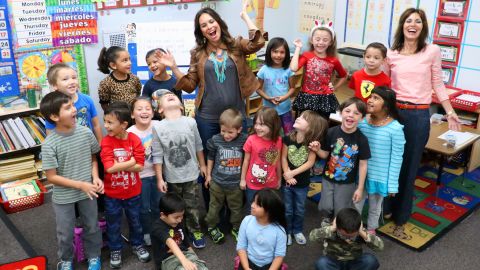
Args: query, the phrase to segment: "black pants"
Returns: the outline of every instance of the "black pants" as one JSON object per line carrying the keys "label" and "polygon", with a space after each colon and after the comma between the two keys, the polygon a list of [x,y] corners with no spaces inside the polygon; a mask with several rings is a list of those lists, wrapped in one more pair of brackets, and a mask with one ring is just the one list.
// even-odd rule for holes
{"label": "black pants", "polygon": [[[249,260],[248,259],[249,264],[249,268],[253,270],[268,270],[270,268],[271,264],[272,263],[262,266],[264,267],[260,267],[256,265]],[[240,264],[238,270],[245,270],[242,266],[240,262]]]}

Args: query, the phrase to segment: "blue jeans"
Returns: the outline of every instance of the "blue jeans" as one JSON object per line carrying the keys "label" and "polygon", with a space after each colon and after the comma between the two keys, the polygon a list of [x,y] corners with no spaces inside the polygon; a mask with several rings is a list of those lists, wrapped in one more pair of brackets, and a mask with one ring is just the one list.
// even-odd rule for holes
{"label": "blue jeans", "polygon": [[255,195],[258,191],[259,190],[254,190],[247,187],[246,186],[245,192],[246,200],[245,204],[246,203],[248,211],[247,215],[250,215],[251,211],[251,204],[253,203]]}
{"label": "blue jeans", "polygon": [[339,261],[327,256],[323,256],[318,259],[315,265],[315,270],[375,270],[379,268],[379,263],[376,257],[369,253],[364,253],[359,257],[350,261]]}
{"label": "blue jeans", "polygon": [[142,227],[140,223],[140,214],[141,200],[140,195],[127,199],[117,199],[105,196],[105,214],[107,225],[108,244],[110,251],[121,250],[122,248],[122,244],[121,229],[123,212],[125,212],[129,226],[129,240],[132,246],[144,245],[143,240]]}
{"label": "blue jeans", "polygon": [[159,208],[159,204],[160,198],[164,195],[158,190],[157,185],[156,178],[155,176],[151,176],[142,178],[141,204],[140,213],[140,220],[142,227],[143,234],[151,234],[152,225],[155,220],[159,218],[160,214]]}
{"label": "blue jeans", "polygon": [[294,187],[288,186],[284,186],[282,189],[284,199],[285,207],[285,213],[287,224],[287,229],[286,227],[287,234],[295,234],[303,232],[304,216],[305,210],[305,203],[309,187],[308,186],[301,188]]}
{"label": "blue jeans", "polygon": [[394,198],[388,198],[384,205],[384,213],[391,213],[396,225],[404,225],[410,217],[413,205],[414,187],[414,183],[424,149],[429,137],[430,125],[430,115],[428,109],[414,110],[399,110],[400,118],[400,122],[404,127],[404,131],[406,143],[404,148],[403,161],[399,177],[399,192]]}

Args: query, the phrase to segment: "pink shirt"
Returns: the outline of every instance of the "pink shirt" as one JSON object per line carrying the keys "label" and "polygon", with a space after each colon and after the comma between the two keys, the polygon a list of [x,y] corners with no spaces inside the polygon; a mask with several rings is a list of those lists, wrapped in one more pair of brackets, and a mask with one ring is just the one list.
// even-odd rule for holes
{"label": "pink shirt", "polygon": [[402,55],[397,51],[388,50],[387,55],[387,59],[385,67],[385,72],[390,75],[392,88],[396,93],[396,100],[410,102],[416,104],[430,104],[432,100],[432,91],[434,91],[440,101],[448,100],[448,96],[442,78],[440,48],[436,45],[432,44],[428,44],[423,51],[412,55]]}

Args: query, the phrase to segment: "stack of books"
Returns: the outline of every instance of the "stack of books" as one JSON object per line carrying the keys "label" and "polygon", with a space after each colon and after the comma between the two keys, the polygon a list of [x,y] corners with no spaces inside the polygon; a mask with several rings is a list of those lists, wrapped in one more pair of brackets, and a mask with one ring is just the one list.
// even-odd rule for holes
{"label": "stack of books", "polygon": [[22,180],[18,181],[15,181],[0,185],[0,190],[2,199],[4,202],[18,199],[22,198],[40,193],[41,191],[37,184],[35,180]]}
{"label": "stack of books", "polygon": [[11,118],[0,121],[0,154],[17,150],[25,149],[39,145],[44,141],[46,136],[45,123],[44,118],[34,115],[30,115],[30,116]]}
{"label": "stack of books", "polygon": [[0,160],[0,171],[2,172],[0,175],[0,183],[4,182],[8,182],[18,180],[31,180],[38,179],[37,168],[35,165],[34,154],[30,154],[22,156],[15,157],[11,157],[4,160]]}

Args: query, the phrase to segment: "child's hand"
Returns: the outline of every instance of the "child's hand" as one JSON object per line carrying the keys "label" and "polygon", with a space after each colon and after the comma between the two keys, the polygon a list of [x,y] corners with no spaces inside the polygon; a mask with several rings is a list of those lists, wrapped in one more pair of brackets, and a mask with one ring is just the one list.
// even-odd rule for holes
{"label": "child's hand", "polygon": [[186,259],[186,260],[182,262],[182,265],[185,270],[197,270],[197,266],[192,262],[190,260]]}
{"label": "child's hand", "polygon": [[157,182],[157,187],[160,192],[165,193],[167,192],[168,187],[165,181],[161,180],[162,181]]}
{"label": "child's hand", "polygon": [[335,90],[334,87],[333,83],[331,81],[328,86],[331,91],[334,91]]}
{"label": "child's hand", "polygon": [[95,192],[102,194],[104,193],[104,185],[103,181],[99,178],[93,178],[93,184],[97,187],[97,191]]}
{"label": "child's hand", "polygon": [[278,99],[278,97],[271,97],[270,96],[269,101],[275,105],[278,105],[279,104]]}
{"label": "child's hand", "polygon": [[320,142],[316,141],[314,141],[310,143],[308,147],[310,150],[318,154],[319,150],[320,150],[321,146]]}
{"label": "child's hand", "polygon": [[363,194],[363,190],[359,189],[356,189],[354,193],[352,198],[353,202],[358,203],[362,198]]}
{"label": "child's hand", "polygon": [[85,182],[80,182],[80,190],[81,190],[86,193],[88,197],[92,200],[94,196],[96,199],[98,196],[96,192],[97,192],[97,186],[91,183]]}
{"label": "child's hand", "polygon": [[241,179],[239,186],[240,184],[240,188],[241,190],[245,190],[246,188],[246,183],[245,179]]}
{"label": "child's hand", "polygon": [[335,217],[331,225],[331,231],[334,232],[335,232],[337,228],[336,223],[336,217]]}
{"label": "child's hand", "polygon": [[293,41],[293,45],[294,44],[296,48],[302,48],[303,46],[303,44],[301,40],[300,39],[296,39]]}
{"label": "child's hand", "polygon": [[297,180],[295,178],[291,178],[291,179],[286,180],[288,186],[292,186],[297,184]]}
{"label": "child's hand", "polygon": [[207,174],[207,168],[204,164],[203,166],[200,166],[200,172],[201,176],[205,178]]}
{"label": "child's hand", "polygon": [[206,176],[204,184],[205,188],[209,188],[211,179],[211,176],[209,175],[207,176]]}
{"label": "child's hand", "polygon": [[295,176],[291,170],[286,170],[288,171],[285,171],[283,175],[286,180],[290,180],[291,179]]}

